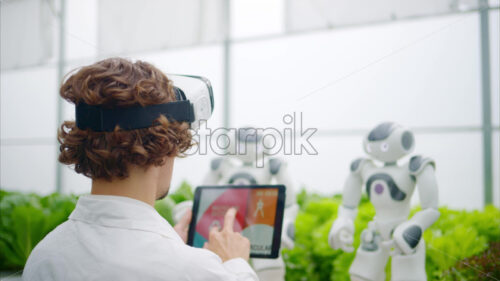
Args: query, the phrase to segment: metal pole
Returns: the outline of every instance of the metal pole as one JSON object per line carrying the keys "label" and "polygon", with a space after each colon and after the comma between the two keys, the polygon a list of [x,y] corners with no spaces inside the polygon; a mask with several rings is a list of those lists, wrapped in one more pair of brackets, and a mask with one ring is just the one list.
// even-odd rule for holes
{"label": "metal pole", "polygon": [[[60,0],[59,25],[59,43],[58,66],[57,88],[58,90],[63,81],[65,66],[65,12],[66,0]],[[63,192],[62,181],[62,165],[56,160],[56,192]],[[58,129],[63,119],[63,102],[58,93],[57,94],[57,125]],[[56,145],[56,159],[59,154],[59,147],[60,146]]]}
{"label": "metal pole", "polygon": [[479,0],[480,27],[481,49],[481,71],[482,93],[482,122],[483,144],[483,161],[484,193],[484,205],[492,204],[492,189],[493,185],[492,166],[492,132],[491,97],[490,64],[490,53],[489,30],[489,13],[488,0]]}
{"label": "metal pole", "polygon": [[230,124],[231,124],[230,119],[231,118],[230,113],[230,79],[231,79],[230,75],[231,69],[230,70],[231,62],[231,44],[230,25],[231,20],[230,13],[231,15],[230,7],[230,0],[225,0],[224,15],[225,22],[224,25],[224,42],[223,47],[224,51],[223,58],[223,65],[224,87],[223,91],[224,97],[223,124],[225,128],[229,128]]}
{"label": "metal pole", "polygon": [[286,34],[290,32],[291,31],[290,16],[291,12],[290,1],[286,0],[284,2],[284,10],[285,14],[284,19],[284,33]]}

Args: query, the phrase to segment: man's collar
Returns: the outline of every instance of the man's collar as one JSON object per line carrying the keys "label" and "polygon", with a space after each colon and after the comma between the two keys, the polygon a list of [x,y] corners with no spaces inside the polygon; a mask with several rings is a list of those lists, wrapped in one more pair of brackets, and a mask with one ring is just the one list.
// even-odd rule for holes
{"label": "man's collar", "polygon": [[141,201],[127,197],[103,195],[86,195],[80,197],[74,210],[69,217],[70,220],[85,222],[85,223],[117,228],[153,232],[161,235],[167,238],[183,243],[182,239],[178,235],[170,224],[162,217],[158,213],[153,207]]}

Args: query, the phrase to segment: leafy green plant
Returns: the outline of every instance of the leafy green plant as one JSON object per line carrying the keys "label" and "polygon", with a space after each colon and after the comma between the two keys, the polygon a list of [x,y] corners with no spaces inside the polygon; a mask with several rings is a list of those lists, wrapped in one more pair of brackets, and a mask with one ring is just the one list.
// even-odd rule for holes
{"label": "leafy green plant", "polygon": [[444,280],[456,280],[448,278],[445,273],[451,269],[455,270],[454,266],[458,261],[481,253],[488,249],[488,243],[496,241],[500,241],[500,210],[492,206],[488,206],[482,211],[473,211],[469,212],[462,210],[452,210],[444,207],[440,208],[441,216],[424,234],[424,238],[427,244],[426,268],[429,278]]}
{"label": "leafy green plant", "polygon": [[[23,268],[33,248],[51,231],[60,224],[66,220],[75,207],[78,197],[74,195],[65,195],[54,193],[47,196],[40,196],[33,193],[7,192],[9,191],[0,190],[0,270],[17,270]],[[183,182],[174,192],[165,198],[155,203],[155,208],[169,223],[173,224],[172,210],[177,203],[187,200],[193,200],[193,193],[191,187],[187,182]]]}
{"label": "leafy green plant", "polygon": [[23,267],[29,255],[34,247],[48,233],[65,220],[74,208],[76,201],[76,196],[70,195],[53,194],[42,197],[35,194],[26,194],[15,192],[0,191],[0,269],[4,270],[11,269],[19,269]]}
{"label": "leafy green plant", "polygon": [[194,195],[193,194],[192,187],[184,180],[179,187],[171,194],[161,200],[156,201],[155,205],[155,209],[172,225],[174,225],[173,214],[173,209],[175,205],[181,202],[189,200],[193,200]]}
{"label": "leafy green plant", "polygon": [[172,225],[174,224],[173,215],[173,208],[174,208],[176,204],[174,200],[170,197],[165,197],[164,199],[156,201],[154,206],[158,213],[163,217]]}
{"label": "leafy green plant", "polygon": [[451,268],[443,273],[442,277],[446,280],[494,280],[500,278],[500,242],[492,242],[486,250],[479,254],[459,261]]}
{"label": "leafy green plant", "polygon": [[185,181],[183,181],[179,187],[171,194],[170,193],[168,197],[169,197],[177,204],[181,202],[189,200],[193,200],[194,196],[192,188],[190,184]]}
{"label": "leafy green plant", "polygon": [[[498,265],[500,250],[500,209],[488,205],[483,211],[454,210],[444,207],[440,208],[441,216],[424,234],[426,245],[426,269],[429,280],[470,280],[482,272],[498,278]],[[282,250],[287,269],[286,277],[287,281],[304,280],[349,280],[348,270],[356,254],[331,249],[327,239],[330,228],[337,215],[337,211],[343,199],[338,195],[327,197],[301,190],[296,197],[301,210],[296,219],[296,235],[295,248]],[[77,196],[71,195],[52,194],[47,196],[41,196],[30,193],[8,192],[0,190],[0,270],[17,270],[22,268],[35,245],[48,233],[65,220],[75,207]],[[175,191],[165,198],[156,202],[155,209],[173,225],[172,210],[180,202],[193,199],[193,190],[187,182],[183,182]],[[360,243],[360,234],[375,214],[375,210],[366,197],[362,197],[355,223],[355,233],[354,246],[358,247]],[[386,270],[386,277],[390,279],[390,260]],[[414,208],[411,213],[412,215],[420,209]]]}
{"label": "leafy green plant", "polygon": [[[346,253],[339,250],[335,251],[329,247],[327,238],[331,226],[337,215],[337,210],[341,203],[341,196],[323,197],[316,194],[309,194],[303,190],[296,197],[301,210],[296,220],[296,243],[294,249],[284,249],[283,254],[287,268],[286,278],[288,281],[303,280],[350,280],[348,272],[350,266],[356,253]],[[474,269],[461,267],[455,268],[458,261],[480,254],[488,249],[488,243],[495,241],[500,241],[500,209],[488,205],[483,211],[474,211],[452,210],[445,207],[440,208],[441,216],[423,235],[426,242],[426,270],[429,280],[467,280],[465,279],[457,279],[457,275],[450,275],[449,271],[458,272]],[[358,247],[360,243],[360,233],[373,218],[376,211],[365,196],[361,201],[355,223],[354,248]],[[390,260],[386,269],[387,280],[390,280]],[[420,208],[414,208],[411,214],[416,213]]]}

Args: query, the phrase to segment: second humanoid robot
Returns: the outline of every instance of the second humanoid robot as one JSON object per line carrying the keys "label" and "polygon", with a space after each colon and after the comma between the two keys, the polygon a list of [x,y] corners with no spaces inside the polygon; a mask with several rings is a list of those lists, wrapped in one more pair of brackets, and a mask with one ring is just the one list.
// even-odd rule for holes
{"label": "second humanoid robot", "polygon": [[[329,234],[329,243],[332,248],[352,252],[353,248],[354,222],[363,187],[375,209],[375,217],[361,233],[361,243],[349,271],[352,280],[373,281],[385,281],[385,269],[388,258],[392,253],[391,270],[391,280],[419,281],[426,280],[425,263],[425,242],[422,238],[423,232],[439,218],[438,204],[438,189],[435,173],[435,164],[432,159],[419,156],[414,156],[410,158],[409,162],[399,165],[398,160],[412,151],[415,145],[413,134],[398,124],[387,122],[376,126],[364,139],[364,150],[372,158],[360,158],[352,162],[349,175],[345,184],[343,192],[343,201]],[[410,212],[410,202],[416,186],[418,187],[421,210],[408,219]]]}
{"label": "second humanoid robot", "polygon": [[[235,155],[213,159],[211,162],[210,171],[206,176],[203,183],[205,185],[224,185],[228,184],[241,185],[251,185],[280,184],[286,186],[286,197],[281,242],[281,248],[293,248],[295,231],[294,224],[299,209],[295,199],[294,189],[288,173],[286,164],[283,160],[276,158],[262,159],[265,154],[265,148],[263,136],[254,128],[241,128],[236,131],[236,135],[230,140],[230,146],[229,151],[236,151]],[[285,279],[285,265],[281,255],[276,259],[262,259],[252,258],[251,262],[261,281],[281,281]],[[174,208],[174,216],[177,221],[181,216],[191,205],[187,202]],[[258,167],[257,163],[264,163],[264,167]]]}

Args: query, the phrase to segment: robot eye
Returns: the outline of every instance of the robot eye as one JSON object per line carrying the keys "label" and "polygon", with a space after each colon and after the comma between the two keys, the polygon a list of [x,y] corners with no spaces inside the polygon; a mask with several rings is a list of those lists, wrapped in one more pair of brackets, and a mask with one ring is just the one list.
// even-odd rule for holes
{"label": "robot eye", "polygon": [[386,152],[389,150],[389,146],[388,143],[384,143],[386,142],[382,143],[380,147],[381,151]]}

